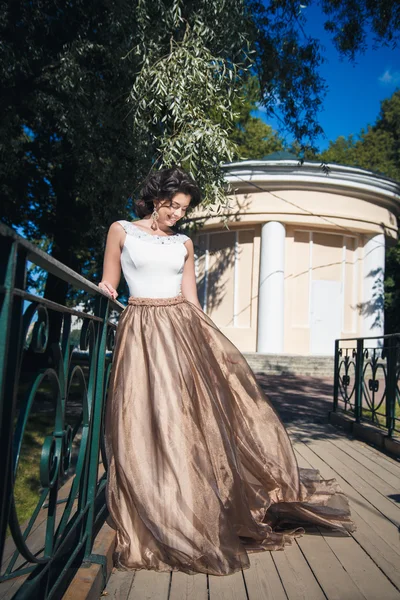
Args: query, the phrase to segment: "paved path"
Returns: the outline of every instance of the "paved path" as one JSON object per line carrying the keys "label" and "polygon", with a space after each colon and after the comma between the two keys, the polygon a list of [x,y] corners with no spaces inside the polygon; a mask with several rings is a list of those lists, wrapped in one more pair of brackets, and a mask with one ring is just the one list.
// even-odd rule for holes
{"label": "paved path", "polygon": [[353,515],[358,530],[350,536],[312,530],[281,552],[265,552],[250,554],[251,568],[223,577],[198,574],[191,576],[178,572],[164,573],[142,570],[134,572],[113,572],[106,589],[106,600],[361,600],[400,600],[400,463],[360,441],[356,441],[328,423],[327,414],[331,407],[332,382],[308,377],[284,376],[268,376],[260,374],[257,378],[279,411],[290,432],[300,467],[318,468],[324,478],[336,477],[350,501]]}

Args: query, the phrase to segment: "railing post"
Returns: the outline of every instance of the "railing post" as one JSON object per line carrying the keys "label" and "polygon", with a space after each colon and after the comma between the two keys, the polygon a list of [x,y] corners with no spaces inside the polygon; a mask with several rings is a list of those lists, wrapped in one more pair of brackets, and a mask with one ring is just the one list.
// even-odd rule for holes
{"label": "railing post", "polygon": [[395,423],[396,392],[397,384],[397,362],[398,346],[396,338],[389,338],[389,346],[387,350],[387,373],[386,396],[386,424],[388,431],[388,436],[391,437],[394,429]]}
{"label": "railing post", "polygon": [[339,358],[340,360],[339,351],[339,342],[338,338],[335,342],[335,346],[334,369],[334,395],[333,408],[333,412],[337,412],[338,405],[339,387],[339,363],[340,365]]}
{"label": "railing post", "polygon": [[357,339],[357,351],[356,355],[355,376],[355,419],[358,424],[362,416],[363,385],[363,368],[364,346],[364,339],[360,338],[362,339]]}
{"label": "railing post", "polygon": [[100,445],[102,413],[103,413],[104,393],[105,361],[107,338],[107,330],[109,314],[109,302],[107,298],[100,296],[96,298],[95,309],[95,314],[101,317],[97,337],[96,357],[95,361],[96,365],[96,378],[93,393],[93,398],[91,414],[89,457],[89,468],[87,478],[87,501],[89,505],[85,527],[87,536],[85,550],[85,560],[89,557],[92,549],[95,520],[95,503],[98,484],[98,472]]}
{"label": "railing post", "polygon": [[13,288],[23,288],[25,284],[25,269],[26,253],[18,250],[18,245],[7,237],[1,237],[0,241],[3,263],[0,273],[1,296],[0,315],[0,453],[1,457],[0,466],[0,563],[2,560],[12,494],[12,444],[14,423],[16,408],[16,387],[14,379],[14,374],[20,359],[21,349],[22,312],[23,298],[17,295],[13,295]]}

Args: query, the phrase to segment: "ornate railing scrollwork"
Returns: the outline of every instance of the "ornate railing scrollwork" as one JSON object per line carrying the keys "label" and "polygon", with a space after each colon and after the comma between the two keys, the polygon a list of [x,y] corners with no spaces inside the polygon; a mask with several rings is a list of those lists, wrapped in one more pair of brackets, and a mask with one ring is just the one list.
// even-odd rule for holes
{"label": "ornate railing scrollwork", "polygon": [[[93,539],[106,516],[104,492],[107,466],[104,446],[103,423],[117,321],[124,306],[108,297],[96,286],[48,256],[7,227],[0,225],[0,237],[5,263],[0,284],[0,425],[0,475],[1,479],[0,552],[2,559],[0,586],[17,582],[18,597],[39,600],[49,597],[61,597],[73,574],[83,561],[90,560]],[[93,297],[92,309],[85,312],[76,307],[64,306],[38,296],[25,289],[27,265],[28,261],[52,272],[75,288],[83,290]],[[58,335],[51,326],[53,310],[62,315],[62,326]],[[18,577],[28,574],[29,578],[22,585]]]}
{"label": "ornate railing scrollwork", "polygon": [[394,334],[377,337],[346,339],[335,340],[335,356],[334,411],[342,410],[348,414],[353,416],[357,422],[368,421],[381,428],[386,430],[388,435],[400,434],[399,420],[400,416],[400,334]]}

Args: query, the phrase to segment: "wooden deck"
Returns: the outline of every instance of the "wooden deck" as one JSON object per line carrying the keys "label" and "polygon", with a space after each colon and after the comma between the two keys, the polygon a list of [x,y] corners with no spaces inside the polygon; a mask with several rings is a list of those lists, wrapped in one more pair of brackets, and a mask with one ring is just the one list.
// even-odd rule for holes
{"label": "wooden deck", "polygon": [[357,531],[348,536],[314,530],[301,537],[283,551],[254,553],[250,554],[251,567],[228,576],[209,576],[205,574],[187,575],[181,572],[159,573],[153,571],[115,572],[111,575],[103,598],[119,600],[357,600],[400,600],[400,462],[389,457],[362,442],[354,440],[327,423],[326,415],[331,405],[331,382],[296,377],[291,380],[259,376],[260,380],[281,413],[291,435],[300,466],[318,468],[324,478],[336,478],[349,498]]}

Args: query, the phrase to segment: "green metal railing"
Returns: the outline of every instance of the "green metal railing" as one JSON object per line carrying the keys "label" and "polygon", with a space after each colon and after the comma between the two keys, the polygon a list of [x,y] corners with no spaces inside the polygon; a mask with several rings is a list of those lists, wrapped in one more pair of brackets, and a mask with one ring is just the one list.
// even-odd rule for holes
{"label": "green metal railing", "polygon": [[[102,293],[98,287],[37,248],[8,227],[0,224],[0,487],[0,555],[2,559],[0,592],[7,588],[9,597],[35,600],[61,598],[77,569],[85,562],[98,562],[99,558],[91,554],[93,541],[107,514],[105,499],[106,471],[103,431],[103,419],[117,320],[124,306]],[[31,293],[26,288],[28,263],[36,265],[76,292],[92,298],[94,308],[86,312],[78,306],[65,306]],[[54,327],[54,315],[58,318],[59,328]]]}
{"label": "green metal railing", "polygon": [[384,430],[389,437],[400,433],[400,333],[376,337],[339,339],[335,341],[335,360],[334,403],[333,408],[334,412],[341,410],[352,416],[356,422],[366,421]]}

